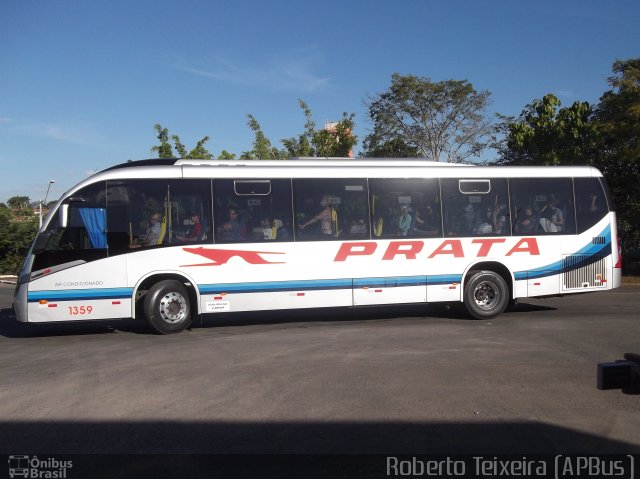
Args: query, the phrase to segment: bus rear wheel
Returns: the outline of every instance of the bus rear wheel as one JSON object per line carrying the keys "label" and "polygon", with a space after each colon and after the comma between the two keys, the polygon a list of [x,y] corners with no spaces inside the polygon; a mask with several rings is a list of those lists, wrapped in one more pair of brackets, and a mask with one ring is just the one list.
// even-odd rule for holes
{"label": "bus rear wheel", "polygon": [[188,294],[184,285],[178,281],[174,280],[165,280],[157,283],[152,286],[146,295],[144,301],[144,314],[150,326],[156,333],[163,334],[168,334],[180,332],[187,328],[191,323],[191,307]]}
{"label": "bus rear wheel", "polygon": [[491,319],[501,314],[505,309],[509,301],[509,289],[504,279],[498,274],[492,271],[478,271],[473,273],[465,285],[464,294],[464,304],[467,311],[474,319]]}

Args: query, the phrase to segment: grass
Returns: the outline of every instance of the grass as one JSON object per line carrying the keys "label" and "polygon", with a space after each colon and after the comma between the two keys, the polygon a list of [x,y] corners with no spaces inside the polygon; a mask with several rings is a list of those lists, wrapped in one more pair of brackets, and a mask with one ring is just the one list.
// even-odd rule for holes
{"label": "grass", "polygon": [[622,284],[640,284],[640,276],[622,276]]}

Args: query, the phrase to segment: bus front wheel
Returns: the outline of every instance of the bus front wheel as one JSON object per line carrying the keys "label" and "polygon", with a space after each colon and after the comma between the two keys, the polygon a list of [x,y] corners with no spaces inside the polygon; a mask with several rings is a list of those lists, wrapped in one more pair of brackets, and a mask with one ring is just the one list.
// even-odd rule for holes
{"label": "bus front wheel", "polygon": [[151,327],[156,333],[163,334],[168,334],[180,332],[187,328],[191,323],[191,308],[188,294],[184,285],[175,280],[165,280],[157,283],[152,286],[146,295],[144,301],[144,314]]}
{"label": "bus front wheel", "polygon": [[477,271],[470,277],[465,286],[464,293],[464,304],[467,311],[474,319],[491,319],[502,313],[505,309],[509,301],[509,289],[504,279],[498,274],[492,271]]}

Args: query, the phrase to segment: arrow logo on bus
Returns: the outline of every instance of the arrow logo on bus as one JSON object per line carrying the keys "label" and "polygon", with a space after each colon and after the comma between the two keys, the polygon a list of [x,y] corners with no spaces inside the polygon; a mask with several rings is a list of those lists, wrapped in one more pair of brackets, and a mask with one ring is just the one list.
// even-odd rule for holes
{"label": "arrow logo on bus", "polygon": [[285,254],[285,253],[278,252],[250,251],[242,250],[209,249],[201,247],[196,248],[183,248],[184,251],[204,257],[212,261],[211,263],[205,263],[182,265],[186,267],[191,266],[217,266],[225,264],[233,257],[238,257],[250,264],[282,264],[285,262],[278,262],[268,261],[260,255],[267,254]]}

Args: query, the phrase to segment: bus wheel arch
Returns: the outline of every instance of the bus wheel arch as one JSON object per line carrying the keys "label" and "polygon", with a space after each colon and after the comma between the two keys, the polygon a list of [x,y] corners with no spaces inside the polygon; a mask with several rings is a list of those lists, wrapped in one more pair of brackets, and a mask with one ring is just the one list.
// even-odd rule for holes
{"label": "bus wheel arch", "polygon": [[193,319],[198,316],[198,294],[193,282],[181,275],[177,274],[167,273],[163,274],[154,274],[142,280],[136,289],[135,300],[135,318],[145,318],[155,333],[168,334],[180,332],[189,327]]}
{"label": "bus wheel arch", "polygon": [[462,294],[462,301],[467,312],[473,319],[491,319],[501,314],[511,302],[513,295],[513,279],[511,273],[503,264],[496,262],[483,262],[475,264],[465,273]]}

